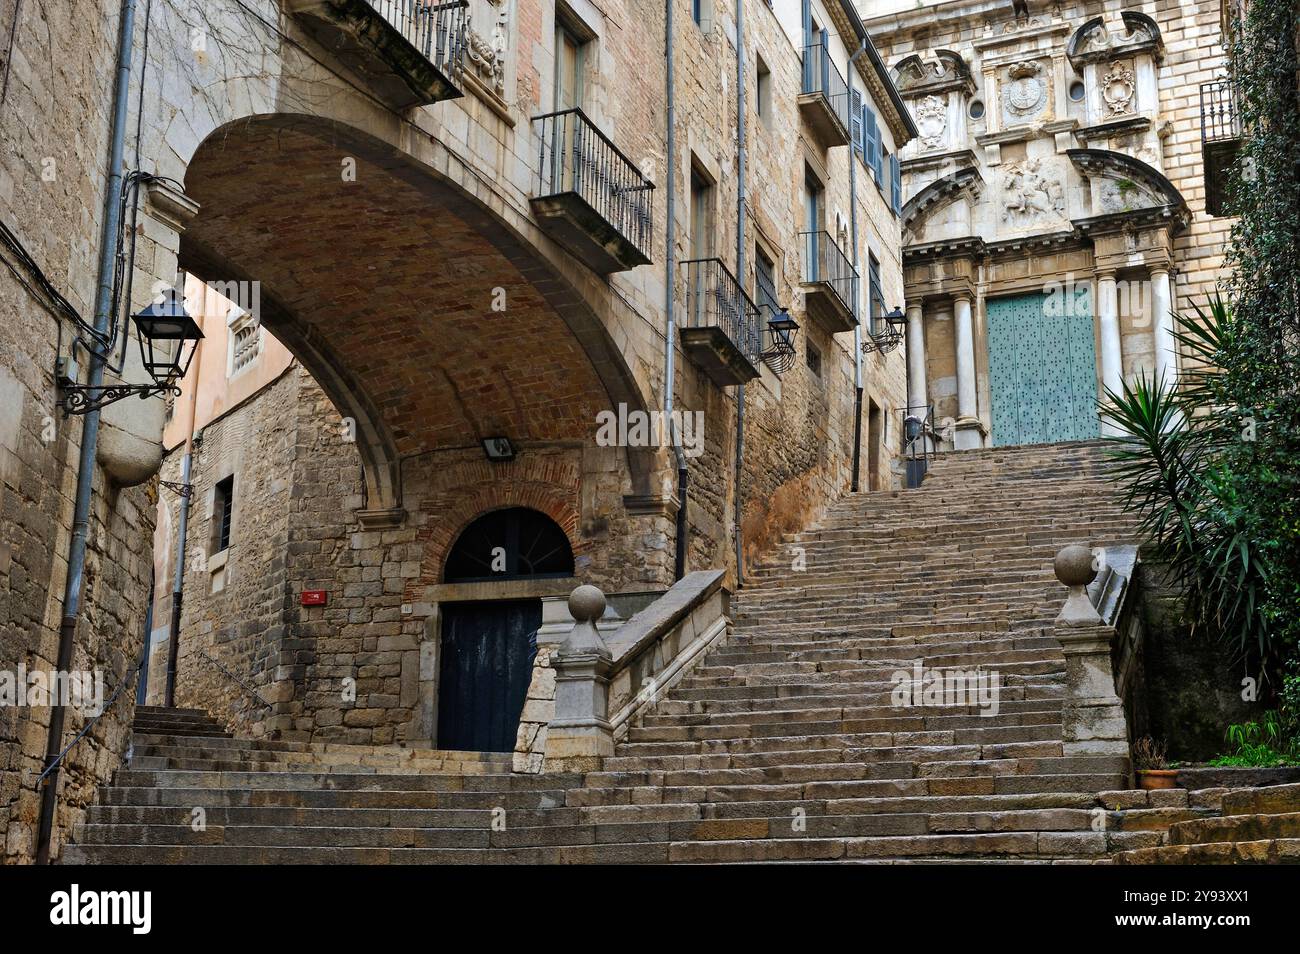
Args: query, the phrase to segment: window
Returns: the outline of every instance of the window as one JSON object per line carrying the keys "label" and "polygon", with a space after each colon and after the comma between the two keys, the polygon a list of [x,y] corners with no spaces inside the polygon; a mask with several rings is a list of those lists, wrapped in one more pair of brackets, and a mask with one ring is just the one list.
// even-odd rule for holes
{"label": "window", "polygon": [[774,263],[765,253],[761,247],[755,246],[755,280],[756,302],[761,309],[765,306],[763,320],[770,320],[780,310],[777,303],[775,269]]}
{"label": "window", "polygon": [[589,38],[581,36],[557,7],[555,54],[555,110],[559,111],[582,106],[586,52]]}
{"label": "window", "polygon": [[984,103],[980,100],[976,99],[971,102],[968,111],[970,117],[977,120],[983,117],[985,110]]}
{"label": "window", "polygon": [[713,257],[713,228],[712,224],[713,184],[702,170],[693,164],[691,172],[691,227],[690,238],[691,258],[696,259]]}
{"label": "window", "polygon": [[824,210],[824,187],[811,169],[806,167],[805,180],[805,231],[817,231],[822,229],[822,225]]}
{"label": "window", "polygon": [[890,196],[891,208],[895,215],[902,215],[901,164],[897,154],[890,154],[889,159],[889,169],[891,181]]}
{"label": "window", "polygon": [[231,308],[227,316],[227,378],[233,378],[253,365],[261,352],[262,344],[262,333],[259,321],[249,312],[236,305]]}
{"label": "window", "polygon": [[1070,84],[1068,92],[1071,100],[1077,102],[1084,100],[1086,90],[1083,82],[1079,81],[1075,81]]}
{"label": "window", "polygon": [[868,288],[868,328],[873,334],[876,329],[876,323],[883,313],[883,294],[881,289],[879,264],[874,254],[868,252],[868,271],[869,275]]}
{"label": "window", "polygon": [[772,117],[772,82],[770,69],[762,58],[758,55],[756,66],[756,110],[761,123],[770,128]]}
{"label": "window", "polygon": [[822,374],[822,358],[821,353],[817,347],[810,342],[806,342],[806,364],[815,377],[820,379]]}
{"label": "window", "polygon": [[713,8],[713,0],[692,0],[692,18],[697,25],[703,30],[708,31],[712,30]]}
{"label": "window", "polygon": [[851,139],[852,150],[861,157],[865,157],[865,141],[864,137],[865,129],[865,117],[863,110],[862,95],[858,90],[854,90],[851,95],[850,111]]}
{"label": "window", "polygon": [[229,548],[231,536],[231,524],[233,509],[233,474],[218,482],[215,486],[212,515],[212,530],[210,544],[210,554],[222,553]]}

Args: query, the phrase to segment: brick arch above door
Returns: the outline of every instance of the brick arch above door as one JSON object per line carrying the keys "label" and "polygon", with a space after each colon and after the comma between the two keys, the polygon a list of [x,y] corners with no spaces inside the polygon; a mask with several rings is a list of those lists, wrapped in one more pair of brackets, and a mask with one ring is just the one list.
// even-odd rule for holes
{"label": "brick arch above door", "polygon": [[563,449],[533,451],[525,450],[516,460],[495,464],[484,459],[466,460],[430,470],[428,488],[415,512],[421,525],[416,538],[422,546],[420,576],[408,585],[408,598],[414,598],[411,586],[426,587],[440,584],[449,552],[466,527],[488,511],[520,506],[539,511],[555,522],[568,538],[575,560],[589,552],[591,544],[580,535],[581,479],[580,455],[563,453]]}

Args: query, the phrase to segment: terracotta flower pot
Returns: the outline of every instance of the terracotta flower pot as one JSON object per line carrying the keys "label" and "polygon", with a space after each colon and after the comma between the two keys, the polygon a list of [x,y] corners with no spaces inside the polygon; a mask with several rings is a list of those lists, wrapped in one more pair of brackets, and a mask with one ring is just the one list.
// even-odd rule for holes
{"label": "terracotta flower pot", "polygon": [[1176,787],[1176,781],[1178,773],[1177,769],[1164,769],[1152,770],[1140,770],[1137,772],[1139,788],[1146,790],[1171,789]]}

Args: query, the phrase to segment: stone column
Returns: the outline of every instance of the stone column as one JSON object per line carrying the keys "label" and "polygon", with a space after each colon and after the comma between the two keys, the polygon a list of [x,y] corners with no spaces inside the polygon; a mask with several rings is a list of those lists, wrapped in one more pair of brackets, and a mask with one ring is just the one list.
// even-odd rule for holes
{"label": "stone column", "polygon": [[608,687],[612,661],[611,655],[596,627],[606,608],[606,597],[597,587],[584,585],[576,588],[569,597],[569,610],[576,622],[568,638],[558,649],[553,663],[556,673],[555,698],[555,715],[546,733],[545,771],[591,771],[599,768],[601,759],[614,754],[613,732],[608,720]]}
{"label": "stone column", "polygon": [[[1122,353],[1115,275],[1114,271],[1097,271],[1096,293],[1098,319],[1100,331],[1102,385],[1106,388],[1117,393],[1121,390],[1123,378]],[[1102,429],[1103,434],[1117,434],[1121,432],[1111,423],[1103,420]],[[1105,391],[1099,392],[1099,398],[1104,399]]]}
{"label": "stone column", "polygon": [[1054,632],[1062,647],[1066,665],[1066,684],[1063,711],[1063,755],[1068,756],[1104,755],[1129,756],[1127,723],[1122,703],[1116,693],[1110,651],[1116,631],[1102,620],[1087,595],[1086,587],[1096,576],[1093,552],[1087,546],[1073,545],[1064,548],[1056,556],[1054,567],[1058,579],[1069,588],[1069,596],[1055,622]]}
{"label": "stone column", "polygon": [[954,329],[956,356],[958,415],[955,446],[957,450],[976,449],[982,446],[982,427],[978,419],[972,302],[969,297],[959,297],[954,300]]}
{"label": "stone column", "polygon": [[[909,379],[908,384],[908,403],[912,413],[917,413],[916,409],[926,407],[928,400],[927,373],[922,306],[919,302],[908,304],[906,310],[907,321],[906,334],[907,363]],[[924,417],[922,410],[918,415]]]}
{"label": "stone column", "polygon": [[1150,273],[1151,301],[1155,358],[1155,369],[1158,380],[1162,380],[1166,387],[1172,387],[1177,377],[1177,361],[1172,308],[1170,274],[1164,266],[1153,268]]}

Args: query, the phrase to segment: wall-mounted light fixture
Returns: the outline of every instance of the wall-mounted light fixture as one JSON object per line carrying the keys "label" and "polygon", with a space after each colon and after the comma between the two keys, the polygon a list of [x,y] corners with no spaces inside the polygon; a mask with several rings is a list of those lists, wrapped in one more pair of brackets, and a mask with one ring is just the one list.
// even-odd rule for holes
{"label": "wall-mounted light fixture", "polygon": [[63,379],[59,381],[64,415],[84,414],[133,395],[143,399],[156,394],[169,393],[180,396],[179,381],[184,377],[197,349],[197,344],[204,337],[200,328],[184,307],[182,296],[174,289],[167,289],[160,302],[151,305],[132,317],[137,327],[142,364],[153,381],[146,384],[82,385]]}
{"label": "wall-mounted light fixture", "polygon": [[495,462],[503,462],[513,460],[518,452],[508,437],[501,436],[482,439],[482,445],[488,460]]}
{"label": "wall-mounted light fixture", "polygon": [[879,330],[870,333],[861,346],[862,354],[868,354],[876,350],[881,354],[887,354],[894,350],[903,340],[906,321],[905,315],[901,308],[897,307],[890,312],[881,316]]}

